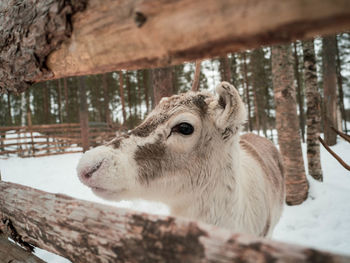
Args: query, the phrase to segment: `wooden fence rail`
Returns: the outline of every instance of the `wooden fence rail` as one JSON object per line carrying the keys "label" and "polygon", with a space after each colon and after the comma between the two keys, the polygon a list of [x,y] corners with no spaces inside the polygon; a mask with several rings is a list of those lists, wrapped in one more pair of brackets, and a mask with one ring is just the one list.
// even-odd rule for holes
{"label": "wooden fence rail", "polygon": [[132,0],[128,1],[98,0],[63,1],[55,0],[34,2],[30,0],[6,1],[0,5],[0,32],[6,41],[0,48],[0,92],[10,91],[21,92],[32,83],[49,79],[78,75],[96,74],[121,69],[135,69],[173,65],[187,61],[206,58],[240,50],[316,36],[350,29],[350,12],[348,0],[227,0],[188,0],[170,1],[152,0],[146,1]]}
{"label": "wooden fence rail", "polygon": [[83,262],[194,262],[317,262],[330,262],[337,263],[350,262],[350,257],[338,255],[314,249],[291,245],[246,235],[237,234],[212,226],[179,218],[152,215],[76,199],[64,195],[48,193],[24,186],[6,182],[0,182],[0,230],[19,242],[26,247],[36,246],[62,256],[76,263]]}
{"label": "wooden fence rail", "polygon": [[[79,123],[69,123],[67,124],[58,124],[22,126],[0,127],[0,156],[16,155],[22,157],[37,157],[61,154],[83,152],[82,145],[81,128]],[[96,146],[116,136],[116,129],[112,129],[104,123],[100,123],[96,124],[92,123],[89,126],[89,146]]]}

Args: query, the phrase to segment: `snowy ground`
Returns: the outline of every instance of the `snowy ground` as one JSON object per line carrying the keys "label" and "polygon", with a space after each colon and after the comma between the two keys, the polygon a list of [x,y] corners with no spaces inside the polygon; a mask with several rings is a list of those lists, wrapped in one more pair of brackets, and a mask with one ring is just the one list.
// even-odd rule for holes
{"label": "snowy ground", "polygon": [[[327,152],[322,147],[321,155],[324,174],[324,183],[319,183],[310,178],[310,192],[308,200],[301,205],[292,207],[286,207],[281,220],[274,232],[274,239],[350,255],[350,174]],[[0,158],[0,167],[2,180],[21,184],[54,193],[63,193],[81,199],[109,204],[120,207],[124,207],[161,214],[168,214],[168,209],[165,205],[140,201],[135,202],[125,201],[116,203],[104,201],[93,195],[91,191],[80,183],[76,175],[75,168],[81,154],[68,154],[56,156],[24,159],[13,157],[6,160]],[[332,148],[349,164],[350,162],[350,145],[339,138],[338,144]],[[65,263],[70,261],[38,249],[36,255],[51,263]],[[305,145],[303,145],[304,154],[305,158]]]}

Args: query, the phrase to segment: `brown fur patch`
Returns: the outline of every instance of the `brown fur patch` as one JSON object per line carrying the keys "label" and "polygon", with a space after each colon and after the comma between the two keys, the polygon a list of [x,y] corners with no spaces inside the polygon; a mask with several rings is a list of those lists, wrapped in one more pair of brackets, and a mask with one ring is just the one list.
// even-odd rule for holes
{"label": "brown fur patch", "polygon": [[150,135],[153,131],[157,129],[157,127],[167,121],[170,117],[169,115],[165,114],[160,114],[156,116],[158,117],[151,117],[147,119],[141,124],[139,126],[132,130],[130,134],[140,137],[146,137]]}
{"label": "brown fur patch", "polygon": [[134,155],[134,158],[140,168],[139,171],[139,178],[140,182],[148,184],[150,180],[153,180],[161,175],[160,173],[162,169],[162,162],[165,156],[165,145],[161,142],[157,142],[153,144],[146,144],[143,146],[139,146]]}
{"label": "brown fur patch", "polygon": [[192,102],[199,110],[201,116],[203,116],[207,113],[208,107],[207,103],[204,101],[209,97],[201,94],[198,94],[192,98]]}

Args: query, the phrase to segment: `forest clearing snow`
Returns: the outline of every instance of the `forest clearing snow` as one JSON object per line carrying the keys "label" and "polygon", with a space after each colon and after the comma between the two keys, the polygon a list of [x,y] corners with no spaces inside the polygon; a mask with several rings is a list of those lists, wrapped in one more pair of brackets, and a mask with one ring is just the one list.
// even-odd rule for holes
{"label": "forest clearing snow", "polygon": [[[318,183],[309,176],[310,190],[308,199],[301,205],[290,207],[286,205],[281,219],[274,232],[273,239],[350,255],[350,172],[344,168],[321,146],[321,158],[324,177],[324,183]],[[169,214],[168,208],[164,204],[141,201],[133,201],[111,202],[103,200],[97,197],[85,186],[81,184],[76,174],[76,166],[82,154],[67,154],[55,156],[36,158],[23,158],[12,157],[5,160],[0,158],[0,168],[2,180],[25,185],[49,192],[65,194],[77,198],[151,213],[162,214]],[[331,148],[350,165],[350,145],[339,138],[337,145]],[[70,261],[37,248],[36,254],[47,262],[62,263]],[[306,145],[303,144],[304,159],[306,160]]]}

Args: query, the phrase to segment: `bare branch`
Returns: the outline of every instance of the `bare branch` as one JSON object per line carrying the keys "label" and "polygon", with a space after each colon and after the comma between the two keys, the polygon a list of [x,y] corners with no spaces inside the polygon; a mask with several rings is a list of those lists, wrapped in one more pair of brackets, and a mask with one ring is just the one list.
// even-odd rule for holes
{"label": "bare branch", "polygon": [[323,141],[321,137],[318,137],[318,138],[321,143],[332,156],[346,169],[350,171],[350,166],[343,161],[335,152],[331,150],[329,146]]}
{"label": "bare branch", "polygon": [[335,132],[341,137],[345,140],[350,143],[350,136],[346,134],[341,132],[333,127],[330,128]]}

